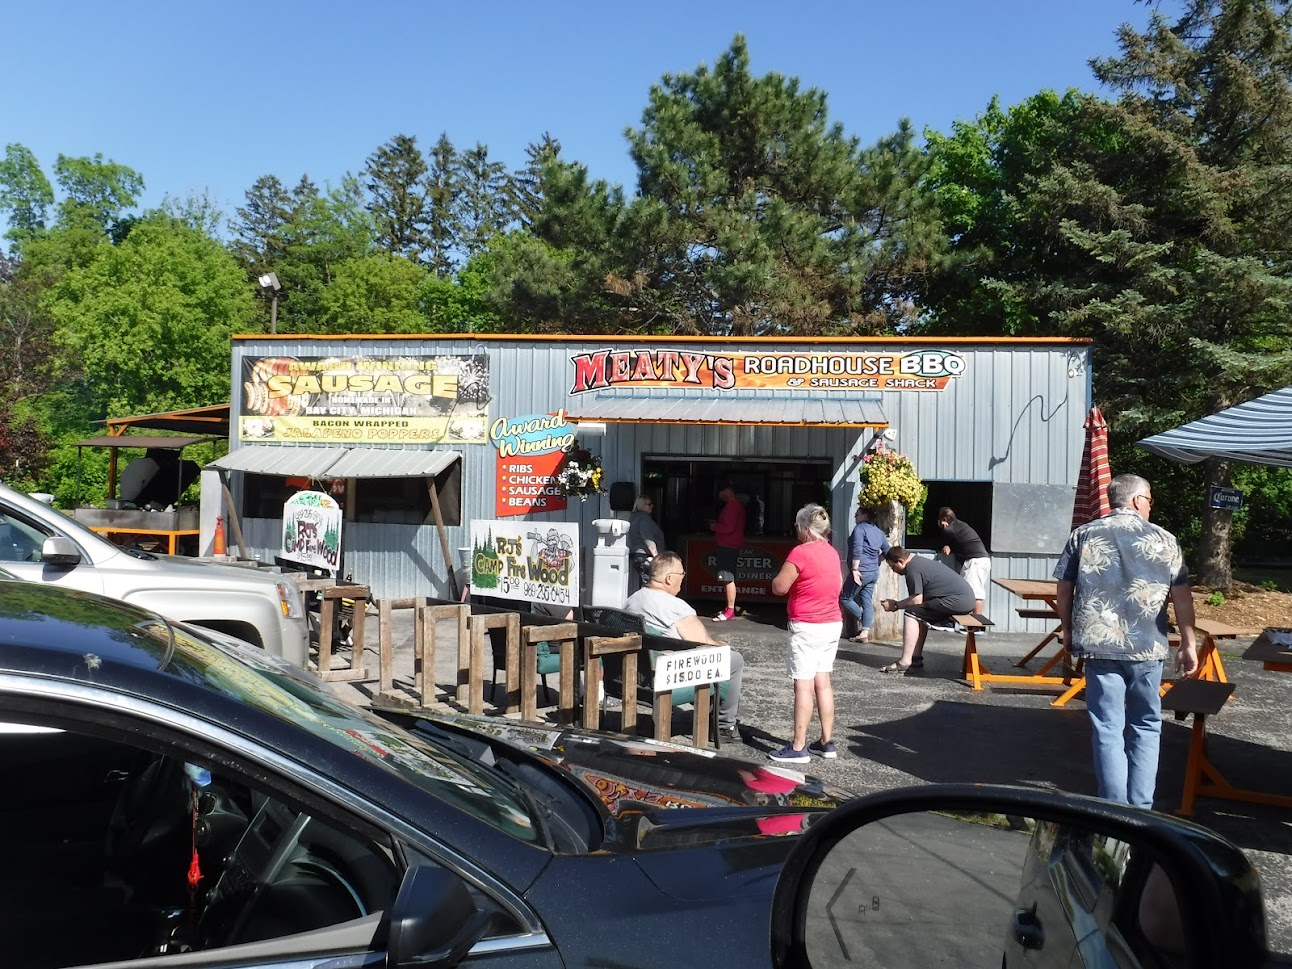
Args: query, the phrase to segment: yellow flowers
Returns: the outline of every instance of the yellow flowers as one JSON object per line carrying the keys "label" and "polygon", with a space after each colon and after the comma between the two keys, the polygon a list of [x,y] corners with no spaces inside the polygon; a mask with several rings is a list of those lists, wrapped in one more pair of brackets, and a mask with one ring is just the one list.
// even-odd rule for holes
{"label": "yellow flowers", "polygon": [[863,458],[860,474],[861,490],[858,500],[859,507],[873,508],[881,506],[890,501],[900,502],[909,513],[924,497],[925,489],[909,457],[886,448],[880,443],[873,452],[867,453]]}

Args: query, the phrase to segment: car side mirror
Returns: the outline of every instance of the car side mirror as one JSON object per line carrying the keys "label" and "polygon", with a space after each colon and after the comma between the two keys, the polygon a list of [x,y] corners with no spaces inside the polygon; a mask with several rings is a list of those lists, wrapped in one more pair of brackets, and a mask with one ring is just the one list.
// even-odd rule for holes
{"label": "car side mirror", "polygon": [[60,536],[54,536],[45,539],[42,545],[41,554],[41,560],[44,564],[68,567],[78,565],[81,561],[81,555],[77,547],[70,539]]}
{"label": "car side mirror", "polygon": [[1021,788],[981,785],[930,785],[880,793],[848,802],[811,826],[791,852],[777,884],[773,908],[772,955],[776,967],[895,967],[943,965],[1023,967],[1085,965],[1220,965],[1239,967],[1266,965],[1265,921],[1258,876],[1239,848],[1209,830],[1180,819],[1085,797]]}
{"label": "car side mirror", "polygon": [[493,919],[491,915],[478,909],[465,883],[455,873],[433,865],[417,865],[406,872],[390,912],[387,951],[387,969],[435,969],[457,965],[487,932]]}

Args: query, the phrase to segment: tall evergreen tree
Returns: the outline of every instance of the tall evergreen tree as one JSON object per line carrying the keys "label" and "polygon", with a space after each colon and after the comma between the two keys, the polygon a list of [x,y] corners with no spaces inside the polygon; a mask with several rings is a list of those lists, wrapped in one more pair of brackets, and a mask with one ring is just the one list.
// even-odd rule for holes
{"label": "tall evergreen tree", "polygon": [[544,132],[539,141],[529,143],[526,148],[526,165],[514,174],[511,181],[512,193],[511,206],[521,227],[531,231],[541,211],[544,195],[543,183],[545,166],[561,160],[561,143],[548,132]]}
{"label": "tall evergreen tree", "polygon": [[502,232],[512,220],[510,205],[511,193],[510,176],[504,163],[490,159],[487,146],[478,142],[473,148],[459,153],[456,175],[457,191],[456,211],[460,246],[464,257],[469,260],[485,250],[491,237]]}
{"label": "tall evergreen tree", "polygon": [[690,74],[667,75],[653,88],[639,128],[627,132],[640,180],[634,220],[652,228],[654,253],[643,269],[649,278],[642,294],[672,316],[676,328],[702,333],[761,334],[877,331],[906,321],[911,311],[905,277],[928,257],[920,249],[937,238],[922,221],[934,215],[912,192],[924,160],[914,151],[908,126],[866,152],[829,119],[825,93],[775,73],[752,75],[746,42],[739,36],[711,69],[703,65]]}
{"label": "tall evergreen tree", "polygon": [[430,162],[426,178],[426,192],[428,207],[427,247],[426,260],[434,276],[443,279],[451,275],[456,264],[455,253],[458,247],[459,227],[457,211],[457,200],[459,180],[457,151],[446,133],[442,133],[430,152]]}
{"label": "tall evergreen tree", "polygon": [[[1156,12],[1142,34],[1124,26],[1119,36],[1120,56],[1094,62],[1095,75],[1117,95],[1115,102],[1080,96],[1049,102],[1029,116],[990,119],[982,145],[958,137],[952,161],[967,175],[961,185],[971,199],[980,185],[971,234],[958,239],[970,273],[978,272],[979,290],[968,275],[944,290],[971,310],[996,303],[1017,331],[1094,336],[1097,396],[1120,439],[1130,442],[1284,385],[1292,373],[1288,320],[1292,296],[1285,228],[1292,205],[1292,29],[1288,0],[1187,0],[1175,24]],[[1227,513],[1204,509],[1197,565],[1201,583],[1224,588],[1230,583],[1230,517]],[[1192,499],[1230,480],[1227,465],[1208,461],[1203,482],[1194,482]],[[1146,456],[1124,452],[1120,471],[1148,463]],[[1198,514],[1163,501],[1162,517]],[[972,245],[992,252],[974,266]],[[944,201],[957,198],[944,183],[938,190]]]}
{"label": "tall evergreen tree", "polygon": [[415,261],[420,260],[427,247],[426,230],[429,218],[425,179],[428,164],[418,148],[415,136],[398,134],[368,157],[365,171],[370,199],[369,208],[375,221],[378,247],[389,254],[404,256]]}
{"label": "tall evergreen tree", "polygon": [[246,192],[244,205],[235,210],[236,218],[229,226],[232,236],[230,249],[253,277],[265,272],[274,271],[286,247],[284,232],[292,217],[294,206],[293,199],[277,176],[271,174],[259,177]]}

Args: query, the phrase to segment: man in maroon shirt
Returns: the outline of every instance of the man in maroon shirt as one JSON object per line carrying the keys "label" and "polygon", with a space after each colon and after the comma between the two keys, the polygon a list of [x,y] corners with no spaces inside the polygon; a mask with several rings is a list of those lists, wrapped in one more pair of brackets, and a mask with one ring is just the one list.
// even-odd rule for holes
{"label": "man in maroon shirt", "polygon": [[714,533],[717,547],[716,552],[717,580],[725,584],[726,607],[713,617],[717,622],[733,619],[735,615],[737,562],[745,531],[745,508],[736,495],[734,484],[728,481],[723,483],[718,496],[724,503],[717,520],[710,522],[710,527]]}

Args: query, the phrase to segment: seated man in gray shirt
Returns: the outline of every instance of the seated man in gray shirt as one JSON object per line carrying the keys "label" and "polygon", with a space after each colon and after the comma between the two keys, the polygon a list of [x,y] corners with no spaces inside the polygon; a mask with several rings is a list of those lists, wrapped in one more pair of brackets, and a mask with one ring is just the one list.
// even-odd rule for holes
{"label": "seated man in gray shirt", "polygon": [[902,600],[884,599],[881,604],[886,612],[904,610],[902,657],[898,661],[880,669],[887,673],[905,673],[912,669],[922,670],[923,666],[922,652],[929,623],[950,625],[949,620],[954,615],[972,613],[975,605],[974,591],[967,581],[951,569],[937,561],[919,558],[900,546],[893,546],[884,556],[890,567],[906,579],[908,596]]}
{"label": "seated man in gray shirt", "polygon": [[[660,635],[706,645],[726,645],[711,637],[694,609],[678,597],[685,571],[680,556],[673,552],[665,551],[655,556],[650,564],[649,582],[627,599],[624,610],[640,617]],[[732,648],[729,686],[727,696],[721,699],[719,706],[719,728],[725,738],[739,739],[737,714],[739,705],[744,663],[742,655]]]}

